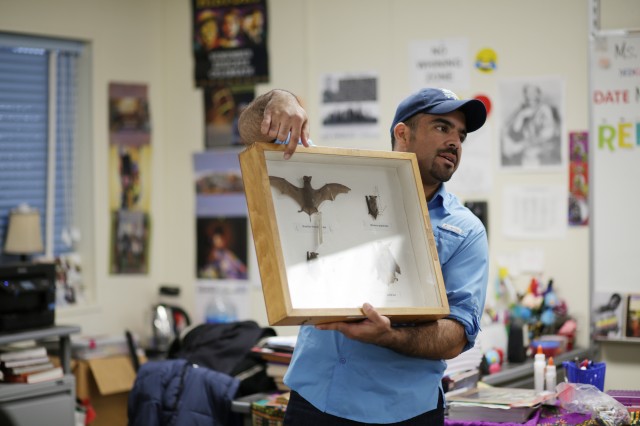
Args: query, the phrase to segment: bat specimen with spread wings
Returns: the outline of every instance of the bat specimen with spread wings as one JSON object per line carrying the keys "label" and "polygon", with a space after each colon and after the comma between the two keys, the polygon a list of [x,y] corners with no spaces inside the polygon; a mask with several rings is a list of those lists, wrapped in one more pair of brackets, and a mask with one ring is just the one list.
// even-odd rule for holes
{"label": "bat specimen with spread wings", "polygon": [[303,176],[303,187],[297,187],[283,178],[274,176],[269,176],[270,184],[284,194],[292,198],[300,207],[299,213],[303,211],[311,217],[311,215],[318,212],[318,208],[322,202],[329,200],[332,201],[340,194],[349,192],[350,188],[344,185],[337,183],[328,183],[318,189],[314,189],[311,185],[312,176]]}

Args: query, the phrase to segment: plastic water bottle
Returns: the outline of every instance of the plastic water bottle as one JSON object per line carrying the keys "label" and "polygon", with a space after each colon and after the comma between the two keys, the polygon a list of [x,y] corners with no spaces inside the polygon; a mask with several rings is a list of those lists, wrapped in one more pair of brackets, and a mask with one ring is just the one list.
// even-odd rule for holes
{"label": "plastic water bottle", "polygon": [[205,319],[207,323],[228,323],[237,321],[237,310],[234,304],[223,294],[218,294],[213,299],[211,303],[207,306],[205,314]]}

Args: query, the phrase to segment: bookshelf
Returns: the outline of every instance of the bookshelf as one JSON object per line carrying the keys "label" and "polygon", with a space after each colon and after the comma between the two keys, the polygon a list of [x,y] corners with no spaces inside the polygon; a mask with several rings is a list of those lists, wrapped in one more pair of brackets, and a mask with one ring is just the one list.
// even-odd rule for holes
{"label": "bookshelf", "polygon": [[0,415],[9,417],[15,426],[25,426],[37,424],[46,424],[50,426],[68,426],[75,423],[75,380],[70,368],[71,356],[70,334],[79,333],[81,329],[77,326],[66,326],[62,325],[0,334],[0,345],[29,340],[40,340],[58,338],[60,353],[60,360],[64,373],[63,378],[34,384],[0,383]]}

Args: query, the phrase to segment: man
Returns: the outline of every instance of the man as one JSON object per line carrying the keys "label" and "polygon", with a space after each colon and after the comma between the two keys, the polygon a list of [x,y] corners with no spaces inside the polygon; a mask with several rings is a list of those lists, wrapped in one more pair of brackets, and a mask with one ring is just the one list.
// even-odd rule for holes
{"label": "man", "polygon": [[[485,299],[488,268],[488,252],[486,232],[480,221],[451,194],[445,190],[443,183],[449,180],[459,165],[463,141],[468,133],[479,129],[487,119],[484,104],[476,100],[460,101],[451,91],[440,89],[424,89],[401,102],[397,109],[391,128],[392,145],[396,151],[415,152],[426,197],[451,311],[449,317],[436,321],[406,326],[393,326],[387,317],[382,316],[367,302],[362,307],[366,320],[350,323],[343,322],[301,327],[292,361],[284,381],[292,390],[284,425],[355,425],[368,424],[435,425],[444,423],[444,404],[440,380],[447,364],[442,360],[453,358],[474,344]],[[274,90],[256,99],[240,116],[239,127],[244,141],[288,141],[284,156],[289,159],[299,144],[310,145],[307,115],[294,94],[280,90]]]}

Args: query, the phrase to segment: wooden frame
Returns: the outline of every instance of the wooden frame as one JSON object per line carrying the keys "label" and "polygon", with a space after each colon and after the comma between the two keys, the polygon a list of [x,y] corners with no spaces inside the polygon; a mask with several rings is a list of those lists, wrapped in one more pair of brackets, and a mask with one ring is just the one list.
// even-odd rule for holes
{"label": "wooden frame", "polygon": [[[388,316],[394,324],[440,319],[449,313],[449,307],[415,154],[406,153],[311,147],[299,147],[290,160],[283,160],[284,145],[254,143],[239,155],[248,208],[268,317],[270,325],[298,325],[364,319],[361,307],[364,302],[369,302],[383,315]],[[308,176],[307,183],[303,183],[303,176]]]}

